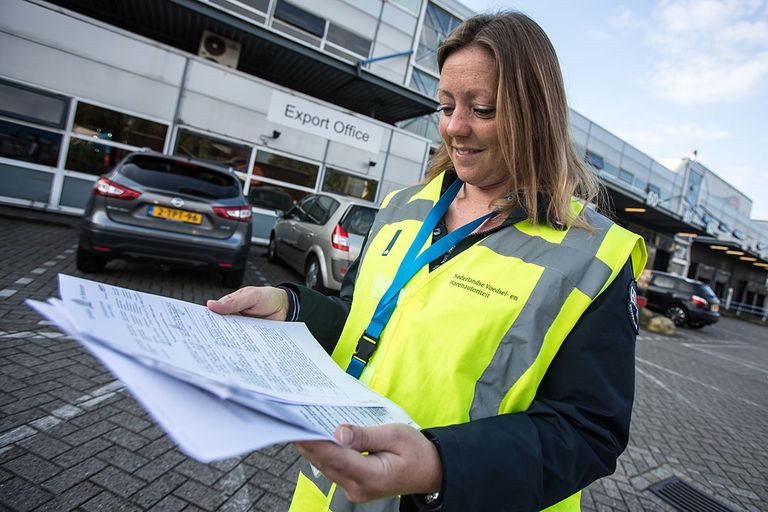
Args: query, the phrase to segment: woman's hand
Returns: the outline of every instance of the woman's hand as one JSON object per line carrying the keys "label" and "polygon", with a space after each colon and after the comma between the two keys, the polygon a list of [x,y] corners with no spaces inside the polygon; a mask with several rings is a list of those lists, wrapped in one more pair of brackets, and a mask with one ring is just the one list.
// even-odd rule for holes
{"label": "woman's hand", "polygon": [[211,311],[221,314],[238,314],[267,319],[284,321],[288,315],[289,301],[286,290],[272,287],[261,287],[249,286],[240,289],[217,300],[208,300],[206,305]]}
{"label": "woman's hand", "polygon": [[436,448],[419,430],[403,424],[390,424],[376,427],[361,427],[350,425],[339,425],[334,433],[339,445],[329,441],[308,441],[295,443],[298,451],[329,479],[341,486],[350,502],[359,503],[384,497],[407,494],[427,494],[440,490],[442,481],[442,465]]}

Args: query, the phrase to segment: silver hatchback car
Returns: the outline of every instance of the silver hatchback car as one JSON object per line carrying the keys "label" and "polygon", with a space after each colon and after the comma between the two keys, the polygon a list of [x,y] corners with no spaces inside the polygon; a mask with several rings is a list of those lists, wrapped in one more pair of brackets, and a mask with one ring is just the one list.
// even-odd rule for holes
{"label": "silver hatchback car", "polygon": [[203,268],[221,272],[225,287],[240,287],[245,272],[251,237],[251,208],[243,195],[240,182],[232,171],[185,158],[147,152],[129,154],[111,171],[103,176],[95,183],[81,223],[76,263],[81,272],[101,272],[110,259],[148,260],[179,267]]}
{"label": "silver hatchback car", "polygon": [[349,267],[359,255],[362,245],[377,212],[377,208],[369,203],[350,198],[321,193],[306,196],[277,221],[270,235],[267,256],[270,261],[282,260],[291,267],[304,274],[305,285],[318,291],[339,290],[343,279]]}

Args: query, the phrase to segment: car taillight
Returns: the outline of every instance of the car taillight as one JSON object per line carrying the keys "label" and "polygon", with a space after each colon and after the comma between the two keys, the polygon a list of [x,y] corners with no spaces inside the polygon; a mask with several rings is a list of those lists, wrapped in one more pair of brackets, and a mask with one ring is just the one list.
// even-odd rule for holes
{"label": "car taillight", "polygon": [[214,207],[213,209],[215,214],[224,218],[244,222],[251,222],[252,212],[250,206],[237,206],[235,207]]}
{"label": "car taillight", "polygon": [[692,295],[691,298],[692,302],[698,305],[706,307],[709,305],[709,302],[705,299],[701,297],[696,295]]}
{"label": "car taillight", "polygon": [[337,224],[334,229],[332,235],[332,245],[333,247],[342,251],[349,251],[349,237],[348,233],[344,230],[340,224]]}
{"label": "car taillight", "polygon": [[140,193],[131,189],[115,183],[105,178],[100,178],[94,185],[93,192],[94,194],[117,199],[132,200],[139,197]]}

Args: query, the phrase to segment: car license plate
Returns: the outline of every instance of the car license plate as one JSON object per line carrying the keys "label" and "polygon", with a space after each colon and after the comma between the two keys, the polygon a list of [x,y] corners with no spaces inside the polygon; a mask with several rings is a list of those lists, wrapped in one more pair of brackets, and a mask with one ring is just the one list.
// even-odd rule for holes
{"label": "car license plate", "polygon": [[148,212],[150,216],[188,223],[195,224],[201,224],[202,220],[202,214],[159,206],[150,206]]}
{"label": "car license plate", "polygon": [[714,303],[711,307],[711,311],[715,312],[719,312],[719,305],[715,304]]}

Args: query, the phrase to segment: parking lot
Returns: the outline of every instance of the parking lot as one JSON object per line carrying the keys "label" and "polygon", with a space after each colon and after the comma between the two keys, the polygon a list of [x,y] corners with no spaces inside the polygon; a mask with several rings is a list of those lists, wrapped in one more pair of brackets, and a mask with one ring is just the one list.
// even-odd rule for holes
{"label": "parking lot", "polygon": [[[236,458],[204,466],[180,453],[120,384],[75,342],[64,337],[22,303],[27,298],[43,300],[56,295],[56,274],[63,273],[101,280],[108,283],[198,303],[227,293],[218,275],[168,269],[148,264],[112,262],[103,274],[86,276],[76,272],[74,255],[77,239],[76,219],[0,206],[0,499],[0,510],[146,510],[193,511],[234,510],[287,511],[295,479],[298,455],[291,445],[275,446]],[[620,459],[616,473],[590,486],[583,495],[582,508],[587,511],[676,510],[648,490],[649,486],[674,476],[733,510],[761,511],[768,507],[768,326],[725,317],[718,324],[698,330],[679,329],[674,337],[641,332],[637,342],[636,396],[630,445]],[[267,262],[263,248],[252,248],[245,283],[268,284],[301,279],[296,273]]]}

